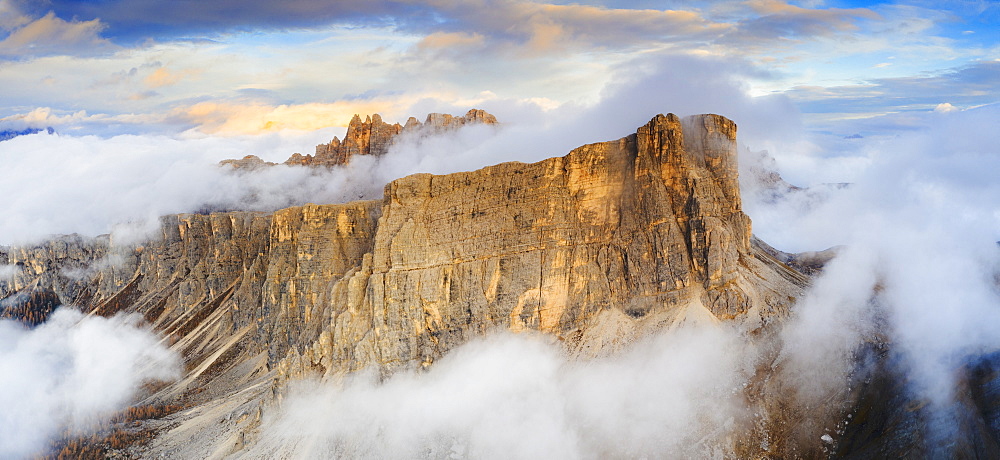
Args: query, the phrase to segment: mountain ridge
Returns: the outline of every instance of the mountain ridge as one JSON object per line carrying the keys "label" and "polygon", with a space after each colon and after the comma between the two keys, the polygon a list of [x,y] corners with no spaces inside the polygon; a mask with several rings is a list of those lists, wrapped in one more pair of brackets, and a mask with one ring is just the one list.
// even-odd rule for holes
{"label": "mountain ridge", "polygon": [[340,204],[299,206],[268,213],[242,211],[164,216],[158,237],[140,244],[119,246],[112,238],[0,250],[3,261],[23,268],[0,287],[2,298],[35,288],[54,292],[62,302],[105,317],[123,311],[142,315],[185,358],[186,377],[144,395],[141,404],[189,408],[143,425],[160,433],[145,446],[134,446],[133,455],[206,455],[210,450],[237,453],[251,442],[260,422],[260,408],[277,403],[287,382],[313,377],[332,378],[373,366],[385,375],[427,366],[470,339],[501,330],[538,332],[558,338],[566,351],[580,358],[613,354],[644,335],[678,324],[692,314],[755,331],[783,318],[808,284],[808,277],[781,262],[751,238],[750,219],[741,211],[735,150],[736,124],[718,115],[677,116],[657,115],[633,134],[617,140],[582,146],[562,156],[531,163],[503,163],[473,171],[443,175],[415,174],[387,183],[383,199]]}

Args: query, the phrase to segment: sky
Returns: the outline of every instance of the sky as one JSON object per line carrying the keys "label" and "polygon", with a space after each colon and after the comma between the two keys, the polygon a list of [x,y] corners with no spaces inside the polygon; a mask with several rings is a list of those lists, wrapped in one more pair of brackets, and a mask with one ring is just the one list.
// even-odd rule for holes
{"label": "sky", "polygon": [[[885,134],[913,128],[927,111],[961,110],[995,102],[1000,94],[1000,3],[987,1],[912,1],[896,2],[751,0],[747,1],[605,1],[549,3],[511,0],[261,1],[164,2],[149,0],[0,0],[0,130],[53,127],[62,134],[111,136],[125,134],[241,135],[345,126],[353,114],[381,113],[385,119],[401,121],[428,111],[463,112],[473,106],[487,109],[526,105],[548,110],[569,104],[594,104],[617,79],[661,55],[680,55],[725,60],[751,96],[780,95],[792,101],[810,130],[838,136]],[[859,119],[878,123],[856,124]]]}

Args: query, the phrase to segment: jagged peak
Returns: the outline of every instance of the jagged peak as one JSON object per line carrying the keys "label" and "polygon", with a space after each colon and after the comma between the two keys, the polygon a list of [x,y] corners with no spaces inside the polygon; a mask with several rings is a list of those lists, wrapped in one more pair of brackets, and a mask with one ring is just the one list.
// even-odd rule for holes
{"label": "jagged peak", "polygon": [[[398,134],[422,131],[438,132],[456,129],[469,124],[498,124],[496,117],[485,110],[472,108],[462,116],[439,113],[429,113],[422,124],[416,117],[409,117],[403,125],[385,122],[379,113],[366,115],[363,122],[360,114],[354,114],[349,123],[343,141],[336,136],[328,143],[316,145],[314,155],[304,155],[297,153],[288,158],[283,164],[288,165],[319,166],[334,166],[348,163],[353,155],[371,155],[380,156],[386,153]],[[265,162],[258,158],[252,159],[248,157],[240,160],[224,160],[219,164],[231,166],[237,169],[245,168],[254,169],[264,166],[272,166],[276,163]]]}

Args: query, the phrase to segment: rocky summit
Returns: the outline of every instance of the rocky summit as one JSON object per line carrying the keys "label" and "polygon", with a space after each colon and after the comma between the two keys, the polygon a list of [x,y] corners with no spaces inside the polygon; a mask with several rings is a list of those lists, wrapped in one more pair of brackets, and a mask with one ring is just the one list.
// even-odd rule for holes
{"label": "rocky summit", "polygon": [[[427,134],[453,130],[466,125],[477,124],[493,125],[498,123],[494,116],[481,109],[471,109],[462,117],[447,114],[433,113],[428,115],[423,123],[411,116],[403,126],[398,123],[391,124],[384,122],[379,114],[369,115],[363,122],[359,115],[355,115],[349,123],[343,142],[336,135],[330,143],[316,145],[315,155],[294,154],[283,163],[287,165],[318,166],[332,167],[347,164],[354,155],[370,155],[379,157],[387,153],[390,147],[400,134]],[[254,155],[248,155],[238,160],[224,160],[220,163],[238,169],[253,169],[264,166],[272,166],[276,163],[266,162]]]}
{"label": "rocky summit", "polygon": [[[135,407],[148,407],[152,414],[120,428],[133,440],[113,453],[124,457],[238,457],[256,443],[263,416],[278,406],[289,383],[306,378],[333,380],[362,369],[376,369],[381,376],[431,366],[453,349],[473,339],[501,331],[530,332],[555,338],[567,355],[579,361],[615,355],[647,335],[688,322],[727,323],[744,332],[747,341],[764,345],[811,281],[791,263],[795,256],[779,252],[752,236],[750,219],[742,212],[736,153],[736,124],[720,115],[677,116],[660,114],[622,139],[582,146],[566,154],[530,164],[512,162],[449,175],[416,174],[389,182],[381,200],[293,207],[273,212],[228,212],[163,216],[158,235],[147,242],[120,244],[113,238],[62,237],[37,246],[2,248],[0,263],[21,268],[10,280],[0,281],[5,316],[36,324],[60,304],[105,317],[124,311],[141,315],[184,359],[185,375],[178,381],[148,386]],[[733,434],[719,437],[718,453],[740,457],[817,457],[831,453],[822,432],[795,423],[808,408],[795,408],[781,395],[780,357],[765,351],[741,399],[770,415],[730,429]],[[336,167],[356,155],[383,155],[395,136],[416,129],[450,129],[469,123],[496,123],[494,116],[474,109],[463,117],[429,115],[424,123],[387,124],[377,115],[352,121],[344,140],[318,146],[314,156],[292,156],[287,164]],[[842,417],[851,407],[829,405],[829,418]],[[110,453],[107,442],[96,436],[91,442]],[[808,266],[819,271],[827,257]]]}

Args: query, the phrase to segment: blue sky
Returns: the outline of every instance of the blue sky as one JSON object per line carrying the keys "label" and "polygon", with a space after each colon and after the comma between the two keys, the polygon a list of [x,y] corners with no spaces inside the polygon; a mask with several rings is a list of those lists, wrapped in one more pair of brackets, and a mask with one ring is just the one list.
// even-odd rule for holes
{"label": "blue sky", "polygon": [[[548,3],[510,0],[262,1],[46,0],[0,0],[0,128],[53,127],[66,134],[201,133],[216,135],[250,134],[283,129],[309,130],[344,125],[354,113],[381,113],[388,119],[402,119],[424,109],[454,111],[469,107],[532,105],[547,111],[568,104],[594,104],[630,70],[666,54],[727,62],[732,75],[749,95],[789,97],[811,130],[841,134],[909,129],[916,114],[966,109],[996,102],[1000,96],[1000,7],[997,2],[971,1],[862,2],[858,1],[612,1]],[[857,120],[877,120],[865,128]]]}

